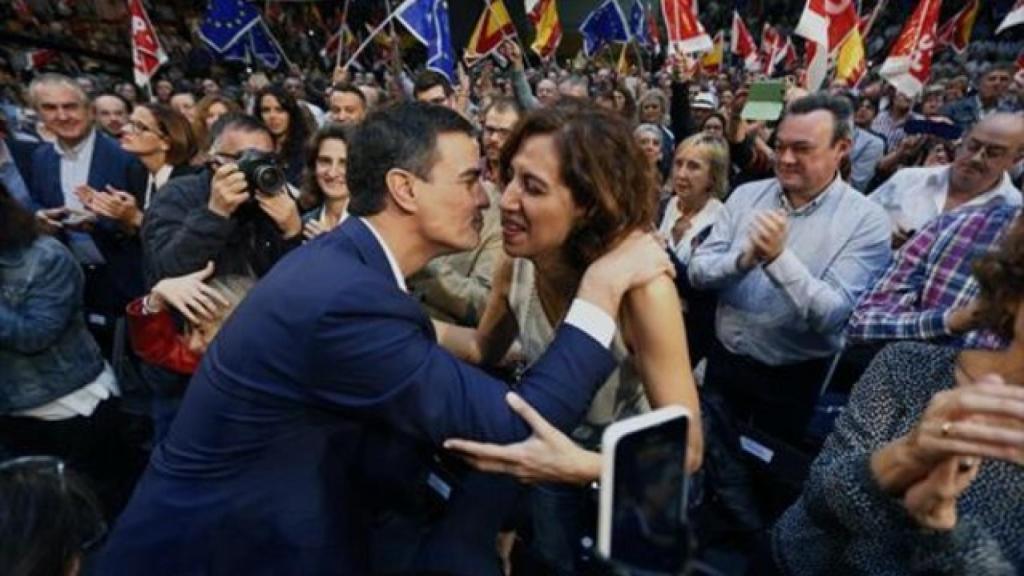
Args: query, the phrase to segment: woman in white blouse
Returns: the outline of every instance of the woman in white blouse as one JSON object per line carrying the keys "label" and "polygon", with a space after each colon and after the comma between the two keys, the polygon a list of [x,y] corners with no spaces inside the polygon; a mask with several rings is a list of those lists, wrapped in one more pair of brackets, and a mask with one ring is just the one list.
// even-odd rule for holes
{"label": "woman in white blouse", "polygon": [[676,149],[670,182],[674,196],[668,199],[659,227],[659,232],[667,239],[669,247],[683,264],[687,264],[694,249],[705,238],[723,204],[720,199],[727,195],[729,183],[728,174],[730,163],[727,143],[720,137],[704,133],[697,133],[683,141]]}

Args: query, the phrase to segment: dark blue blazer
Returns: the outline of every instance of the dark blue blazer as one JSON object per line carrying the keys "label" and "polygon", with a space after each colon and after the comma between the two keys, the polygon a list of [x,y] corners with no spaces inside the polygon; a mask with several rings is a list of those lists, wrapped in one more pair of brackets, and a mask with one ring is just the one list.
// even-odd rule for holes
{"label": "dark blue blazer", "polygon": [[[121,315],[127,303],[144,292],[141,261],[142,252],[138,237],[125,235],[114,222],[102,218],[90,235],[107,263],[103,269],[87,277],[86,304],[90,311],[114,315]],[[117,142],[97,130],[87,183],[96,190],[103,190],[109,185],[134,195],[139,206],[143,205],[147,174],[144,166],[132,155],[122,150]],[[65,204],[61,183],[60,158],[53,143],[39,146],[33,153],[31,179],[27,181],[35,210],[61,207]]]}
{"label": "dark blue blazer", "polygon": [[[378,497],[378,486],[366,479],[394,474],[387,463],[366,452],[375,430],[398,434],[436,450],[447,437],[464,437],[504,443],[525,439],[530,429],[505,403],[506,384],[456,359],[437,344],[430,321],[415,300],[398,288],[382,247],[364,222],[355,218],[287,255],[257,284],[220,331],[192,381],[166,441],[154,451],[150,464],[100,558],[100,574],[367,574],[368,503]],[[517,391],[556,427],[568,432],[581,420],[595,390],[616,365],[611,353],[577,328],[563,325],[546,354],[525,375]]]}

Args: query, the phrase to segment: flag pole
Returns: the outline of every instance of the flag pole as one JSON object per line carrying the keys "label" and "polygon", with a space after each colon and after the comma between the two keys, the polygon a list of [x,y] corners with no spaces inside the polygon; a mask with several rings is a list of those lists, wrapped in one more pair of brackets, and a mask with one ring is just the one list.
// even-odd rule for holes
{"label": "flag pole", "polygon": [[347,18],[349,7],[349,0],[346,0],[343,9],[341,22],[338,33],[338,42],[339,42],[335,60],[335,68],[340,67],[342,56],[342,54],[346,47],[344,32],[347,22]]}
{"label": "flag pole", "polygon": [[[367,37],[347,60],[343,67],[347,69],[366,48],[377,34],[379,34],[389,23],[392,24],[392,34],[394,30],[393,25],[393,18],[397,15],[397,11],[390,13],[377,27],[373,29]],[[390,12],[390,1],[388,0],[388,8]],[[395,50],[399,49],[396,45]]]}

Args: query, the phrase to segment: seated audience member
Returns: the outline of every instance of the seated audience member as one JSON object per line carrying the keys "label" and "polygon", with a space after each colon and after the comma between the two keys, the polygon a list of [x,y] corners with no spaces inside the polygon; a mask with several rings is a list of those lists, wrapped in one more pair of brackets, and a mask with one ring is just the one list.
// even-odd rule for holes
{"label": "seated audience member", "polygon": [[[133,349],[140,359],[152,365],[178,373],[191,375],[196,369],[203,354],[223,324],[253,285],[252,278],[241,276],[213,277],[214,267],[211,263],[201,271],[175,278],[166,278],[157,283],[147,295],[130,303],[127,310],[129,336]],[[184,316],[186,323],[184,334],[179,334],[171,309]]]}
{"label": "seated audience member", "polygon": [[[480,218],[487,199],[479,185],[479,152],[470,122],[450,109],[418,103],[405,103],[369,114],[354,134],[348,169],[352,216],[338,230],[305,245],[276,265],[254,288],[218,334],[194,378],[171,433],[153,452],[152,460],[125,513],[119,519],[96,567],[99,574],[283,573],[320,574],[370,574],[367,545],[373,512],[393,493],[384,487],[396,484],[410,494],[426,488],[427,462],[447,437],[465,437],[498,444],[526,440],[529,428],[505,402],[508,386],[457,360],[437,345],[429,319],[405,289],[404,279],[437,254],[469,249],[479,240]],[[561,431],[573,428],[616,361],[607,346],[614,336],[617,311],[625,293],[671,272],[667,257],[650,234],[634,233],[594,262],[579,284],[579,297],[546,355],[519,380],[518,393]],[[369,440],[380,436],[399,437],[412,444],[408,459],[388,460],[386,446]],[[484,494],[470,508],[486,511],[490,495]],[[461,561],[444,549],[434,559]],[[459,534],[466,535],[479,527],[464,523]],[[269,136],[260,131],[260,140],[269,146]],[[154,564],[153,557],[175,550]]]}
{"label": "seated audience member", "polygon": [[162,104],[142,103],[135,108],[126,124],[122,138],[122,148],[139,159],[148,173],[145,195],[141,206],[134,196],[118,189],[95,190],[87,186],[79,191],[79,198],[88,210],[116,222],[128,233],[135,234],[141,227],[146,209],[159,189],[170,179],[190,174],[195,171],[188,163],[198,150],[185,116]]}
{"label": "seated audience member", "polygon": [[[736,188],[720,212],[707,239],[692,253],[688,271],[690,283],[698,290],[716,290],[718,299],[714,341],[710,345],[701,399],[719,405],[719,422],[711,420],[712,434],[727,435],[742,423],[792,446],[802,447],[806,430],[833,355],[840,350],[845,325],[858,298],[890,260],[888,221],[883,210],[840,179],[839,166],[851,147],[852,111],[847,99],[822,93],[797,99],[788,106],[776,130],[776,178],[756,182]],[[758,483],[757,505],[770,518],[788,495],[773,496],[774,483]],[[740,530],[754,530],[765,522],[749,516]],[[738,451],[738,440],[722,436],[723,447]],[[733,486],[734,494],[742,494],[743,486]],[[744,514],[759,514],[744,505]]]}
{"label": "seated audience member", "polygon": [[327,114],[327,119],[340,124],[355,123],[362,121],[369,108],[366,96],[359,87],[348,83],[337,83],[332,86],[329,98],[329,110]]}
{"label": "seated audience member", "polygon": [[309,208],[303,217],[303,236],[308,240],[333,229],[348,217],[347,207],[350,196],[346,180],[348,150],[349,130],[341,125],[328,123],[317,131],[309,145],[303,194],[300,198],[300,203],[305,203]]}
{"label": "seated audience member", "polygon": [[1001,203],[990,203],[982,206],[963,209],[940,215],[915,234],[896,255],[894,261],[872,288],[865,293],[851,315],[846,334],[852,344],[870,344],[876,350],[886,343],[899,340],[918,340],[950,345],[976,347],[1000,347],[1006,343],[972,332],[979,327],[975,299],[978,287],[970,272],[975,259],[997,243],[1018,217],[1021,208]]}
{"label": "seated audience member", "polygon": [[85,211],[78,192],[86,186],[94,190],[107,190],[108,186],[134,196],[137,204],[141,205],[145,187],[145,168],[116,142],[95,128],[93,115],[86,96],[77,83],[65,76],[44,73],[33,80],[29,88],[34,105],[44,124],[56,137],[56,143],[37,147],[33,156],[32,181],[29,186],[38,222],[46,232],[57,234],[68,246],[86,272],[85,306],[90,328],[106,353],[111,350],[116,319],[121,316],[127,303],[144,292],[141,268],[141,251],[136,237],[124,234],[114,221]]}
{"label": "seated audience member", "polygon": [[513,100],[500,96],[490,103],[483,116],[481,183],[489,200],[489,206],[484,211],[480,243],[472,250],[439,257],[428,263],[423,270],[409,280],[410,287],[421,300],[432,318],[464,326],[474,327],[479,323],[490,294],[495,267],[501,256],[501,230],[499,201],[501,190],[501,153],[520,117],[519,105]]}
{"label": "seated audience member", "polygon": [[76,475],[62,460],[49,456],[36,456],[22,457],[0,462],[0,573],[10,576],[76,576],[80,574],[86,557],[101,541],[107,530],[99,505],[84,479]]}
{"label": "seated audience member", "polygon": [[885,148],[890,154],[895,151],[902,140],[907,137],[904,128],[907,120],[917,117],[913,111],[914,99],[892,88],[888,108],[876,114],[871,124],[871,130],[885,140]]}
{"label": "seated audience member", "polygon": [[[515,339],[520,342],[525,363],[532,366],[549,347],[585,269],[602,250],[632,231],[646,229],[655,217],[657,200],[644,156],[626,123],[613,111],[604,111],[585,103],[571,102],[531,111],[517,127],[502,153],[502,171],[508,183],[502,195],[503,246],[508,257],[497,269],[490,298],[476,331],[441,325],[438,340],[466,360],[492,366],[505,357]],[[670,404],[687,406],[692,416],[688,439],[687,471],[696,472],[704,455],[696,388],[689,367],[680,301],[668,277],[627,295],[621,315],[625,330],[613,344],[619,368],[606,380],[592,400],[585,421],[571,432],[572,443],[556,432],[535,451],[536,439],[523,444],[503,447],[454,442],[448,446],[470,456],[470,461],[486,472],[505,472],[532,483],[558,483],[529,491],[528,502],[533,539],[529,547],[560,572],[576,570],[576,544],[582,536],[578,523],[588,494],[582,487],[600,477],[600,435],[614,421]],[[495,496],[492,527],[511,514],[508,498]],[[476,534],[478,548],[467,553],[480,554],[479,544],[496,534]],[[490,494],[508,493],[508,485],[498,484]],[[419,568],[446,569],[442,565]]]}
{"label": "seated audience member", "polygon": [[124,98],[115,94],[101,94],[92,99],[92,106],[98,127],[111,138],[120,139],[132,108]]}
{"label": "seated audience member", "polygon": [[15,455],[44,454],[59,456],[89,476],[103,492],[103,501],[110,514],[122,505],[130,490],[129,464],[115,436],[117,383],[112,370],[86,327],[83,310],[84,275],[70,252],[57,239],[37,234],[31,213],[22,207],[0,185],[0,359],[0,448]]}
{"label": "seated audience member", "polygon": [[970,130],[957,149],[952,165],[901,169],[868,197],[883,207],[889,214],[892,223],[893,245],[899,248],[917,231],[938,215],[961,207],[982,205],[991,201],[1002,202],[1016,206],[1022,203],[1021,193],[1013,185],[1007,172],[1024,157],[1024,118],[1014,114],[997,113],[986,117]]}
{"label": "seated audience member", "polygon": [[950,118],[965,132],[986,116],[999,112],[1012,113],[1019,112],[1017,105],[1006,97],[1010,86],[1013,80],[1014,68],[1010,65],[996,63],[988,66],[982,71],[977,80],[977,91],[949,104],[942,108],[942,114]]}
{"label": "seated audience member", "polygon": [[800,499],[785,513],[773,531],[774,556],[781,573],[791,576],[830,574],[941,574],[1012,575],[1024,570],[1024,465],[1024,226],[1018,224],[995,251],[976,261],[975,276],[980,287],[978,314],[982,325],[997,332],[1010,343],[1002,350],[965,350],[922,343],[900,343],[883,349],[853,390],[852,397],[815,463]]}
{"label": "seated audience member", "polygon": [[262,90],[256,97],[256,114],[267,127],[274,139],[275,151],[279,161],[283,167],[288,183],[295,188],[301,186],[301,178],[305,160],[305,148],[310,135],[314,128],[314,124],[308,112],[298,104],[292,95],[279,86],[273,85]]}
{"label": "seated audience member", "polygon": [[236,162],[247,149],[270,154],[274,152],[273,138],[264,124],[252,117],[236,114],[222,117],[212,131],[211,166],[200,173],[169,181],[152,202],[142,227],[147,283],[153,285],[162,278],[180,276],[202,269],[208,261],[214,261],[219,274],[261,276],[286,252],[301,243],[302,224],[297,205],[288,194],[267,195],[251,189]]}

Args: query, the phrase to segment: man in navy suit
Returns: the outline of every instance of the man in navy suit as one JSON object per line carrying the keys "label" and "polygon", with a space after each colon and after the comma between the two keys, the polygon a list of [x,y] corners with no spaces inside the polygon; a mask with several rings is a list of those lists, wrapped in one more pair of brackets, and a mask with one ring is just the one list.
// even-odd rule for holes
{"label": "man in navy suit", "polygon": [[[285,256],[259,283],[221,329],[191,383],[167,439],[158,446],[128,508],[118,522],[98,565],[101,574],[366,574],[368,503],[380,491],[373,478],[395,474],[374,450],[382,436],[399,435],[428,449],[437,449],[448,437],[466,437],[501,443],[525,440],[531,430],[506,404],[507,385],[460,361],[438,346],[430,320],[406,290],[405,279],[438,255],[471,248],[478,242],[487,199],[479,180],[479,150],[470,124],[455,111],[424,103],[406,103],[372,113],[360,126],[349,148],[350,217],[343,225]],[[665,252],[650,235],[634,235],[591,265],[584,276],[575,301],[548,352],[524,376],[516,391],[552,424],[567,432],[581,419],[594,391],[616,365],[608,349],[622,293],[672,269]]]}
{"label": "man in navy suit", "polygon": [[132,156],[121,149],[118,143],[95,129],[88,97],[78,84],[68,77],[55,74],[42,74],[31,83],[30,92],[34,105],[44,124],[57,138],[55,144],[39,146],[33,154],[29,191],[37,219],[45,230],[60,235],[82,264],[86,274],[85,302],[91,328],[106,349],[114,319],[122,314],[127,303],[143,293],[140,244],[135,236],[123,230],[113,221],[87,212],[78,193],[86,186],[96,190],[106,190],[108,186],[135,194],[140,206],[146,180],[146,169]]}

